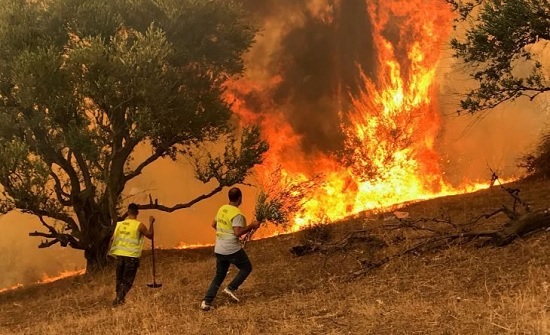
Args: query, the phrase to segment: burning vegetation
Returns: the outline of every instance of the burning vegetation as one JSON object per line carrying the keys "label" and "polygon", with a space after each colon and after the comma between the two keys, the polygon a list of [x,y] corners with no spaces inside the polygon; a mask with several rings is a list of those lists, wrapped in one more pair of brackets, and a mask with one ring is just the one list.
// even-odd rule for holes
{"label": "burning vegetation", "polygon": [[[278,13],[265,14],[265,34],[260,36],[246,58],[247,71],[242,79],[229,83],[226,98],[244,122],[260,123],[270,146],[270,151],[263,165],[257,168],[259,185],[264,189],[271,189],[272,172],[281,169],[280,188],[284,189],[290,185],[312,182],[308,198],[292,215],[293,230],[328,219],[336,220],[362,211],[390,206],[399,203],[478,189],[487,185],[461,185],[455,188],[445,181],[436,144],[440,124],[435,73],[444,45],[448,40],[453,16],[449,7],[442,1],[348,1],[302,1],[284,8],[292,8],[279,27],[273,20]],[[271,216],[276,223],[281,213],[276,210],[284,205],[276,201],[266,204],[266,194],[261,193],[256,215]],[[300,42],[313,35],[317,37],[305,44]],[[356,39],[352,45],[350,34]]]}

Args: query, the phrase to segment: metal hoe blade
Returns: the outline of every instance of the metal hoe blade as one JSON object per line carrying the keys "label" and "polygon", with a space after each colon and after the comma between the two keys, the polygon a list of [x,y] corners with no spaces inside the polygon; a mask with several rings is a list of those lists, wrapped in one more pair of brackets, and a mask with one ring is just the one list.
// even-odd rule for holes
{"label": "metal hoe blade", "polygon": [[163,284],[154,282],[146,285],[149,287],[152,288],[159,288],[163,286],[161,285]]}

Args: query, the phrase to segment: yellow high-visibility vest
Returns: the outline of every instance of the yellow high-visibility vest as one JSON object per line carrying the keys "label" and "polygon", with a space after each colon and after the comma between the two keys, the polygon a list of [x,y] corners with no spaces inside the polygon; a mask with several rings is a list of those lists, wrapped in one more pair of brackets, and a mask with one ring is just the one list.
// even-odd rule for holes
{"label": "yellow high-visibility vest", "polygon": [[235,236],[232,224],[232,219],[239,214],[242,215],[241,209],[232,205],[222,205],[218,211],[216,217],[216,234],[217,238],[223,239],[228,238],[235,238]]}
{"label": "yellow high-visibility vest", "polygon": [[143,244],[143,237],[139,231],[140,222],[134,219],[127,219],[117,223],[113,236],[113,242],[109,253],[112,255],[138,258],[141,256]]}

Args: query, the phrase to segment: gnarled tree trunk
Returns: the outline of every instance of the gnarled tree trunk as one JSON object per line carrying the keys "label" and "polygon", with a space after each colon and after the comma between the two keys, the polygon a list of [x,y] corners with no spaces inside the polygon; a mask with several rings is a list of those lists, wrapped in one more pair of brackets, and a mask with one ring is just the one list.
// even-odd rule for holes
{"label": "gnarled tree trunk", "polygon": [[98,272],[106,267],[110,261],[107,254],[108,252],[110,237],[109,235],[105,236],[99,237],[84,251],[86,262],[86,274],[93,274]]}

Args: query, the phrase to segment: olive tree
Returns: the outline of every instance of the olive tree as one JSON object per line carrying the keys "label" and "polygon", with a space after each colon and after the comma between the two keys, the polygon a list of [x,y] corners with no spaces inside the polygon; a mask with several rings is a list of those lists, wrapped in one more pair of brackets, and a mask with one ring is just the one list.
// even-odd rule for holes
{"label": "olive tree", "polygon": [[[533,46],[538,43],[550,43],[550,0],[478,0],[464,1],[446,0],[458,14],[458,21],[464,21],[466,25],[466,33],[451,40],[451,46],[455,53],[454,56],[462,60],[478,85],[467,93],[465,98],[461,100],[461,109],[471,113],[491,109],[505,102],[514,100],[525,95],[532,100],[541,95],[550,91],[550,80],[544,76],[544,64],[540,55],[533,51]],[[519,65],[529,65],[529,70],[519,69]]]}
{"label": "olive tree", "polygon": [[[88,271],[98,270],[106,264],[106,254],[114,223],[125,215],[121,196],[127,184],[160,159],[179,160],[200,149],[203,144],[216,141],[226,143],[225,150],[220,155],[208,154],[194,160],[196,177],[203,182],[213,184],[211,192],[175,204],[141,203],[141,209],[155,209],[169,212],[188,207],[221,191],[224,187],[243,182],[252,167],[261,162],[267,147],[256,127],[245,128],[236,134],[229,104],[221,98],[227,80],[243,71],[242,55],[252,44],[257,29],[246,22],[245,14],[239,5],[230,0],[209,1],[195,0],[49,0],[41,1],[0,0],[0,155],[1,213],[15,210],[37,216],[45,229],[30,234],[44,238],[39,247],[47,247],[58,243],[62,246],[84,250]],[[149,153],[142,161],[135,161],[138,148]]]}
{"label": "olive tree", "polygon": [[[460,110],[474,114],[523,97],[533,100],[543,95],[549,97],[550,87],[550,54],[547,49],[550,44],[550,0],[446,0],[458,15],[456,22],[465,24],[466,32],[451,40],[451,46],[454,51],[454,56],[462,60],[472,79],[477,82],[477,87],[467,92],[461,103]],[[523,157],[520,165],[527,168],[527,172],[535,176],[550,176],[550,133],[546,132],[534,152]]]}

